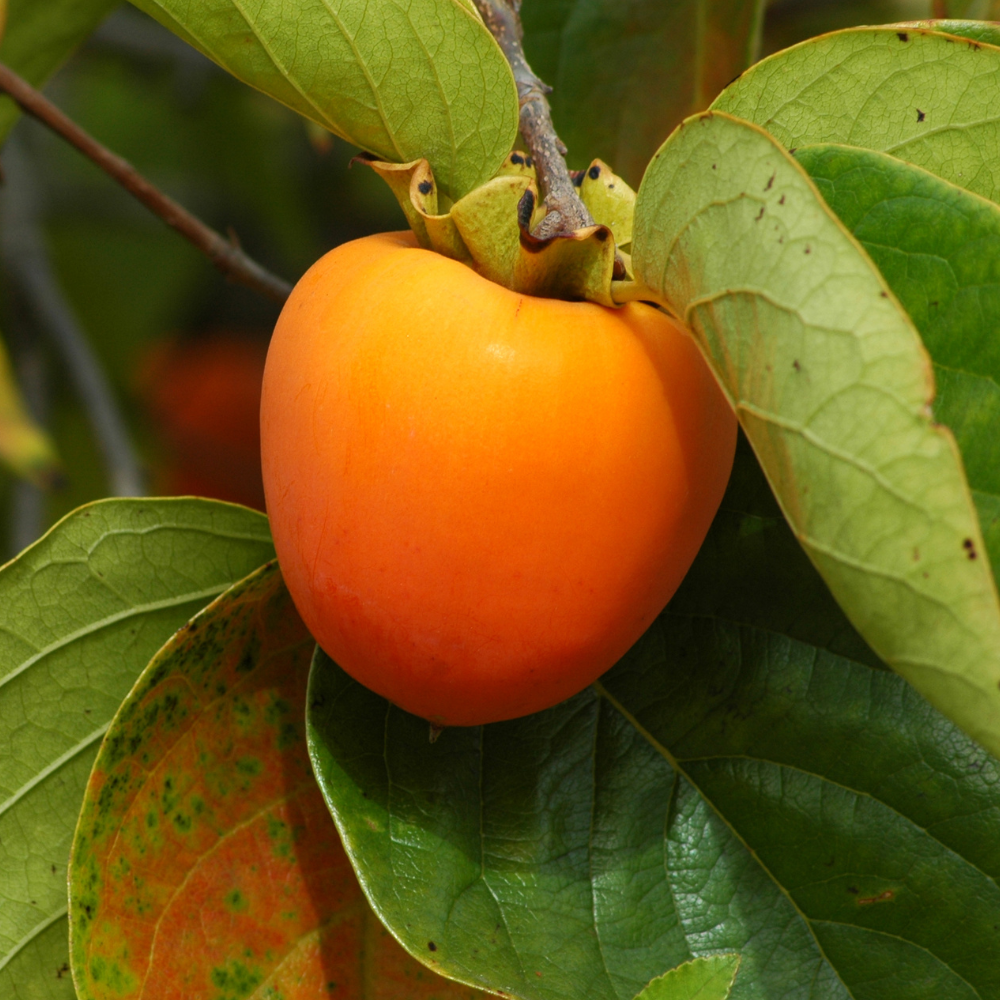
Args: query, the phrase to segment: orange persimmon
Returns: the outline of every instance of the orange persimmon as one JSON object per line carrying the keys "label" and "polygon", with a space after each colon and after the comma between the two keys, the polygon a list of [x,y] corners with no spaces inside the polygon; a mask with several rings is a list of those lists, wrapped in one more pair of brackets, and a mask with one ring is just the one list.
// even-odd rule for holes
{"label": "orange persimmon", "polygon": [[614,308],[520,295],[485,279],[462,264],[416,246],[411,234],[384,234],[341,245],[317,262],[300,281],[280,316],[266,362],[261,415],[264,491],[280,564],[295,604],[321,647],[352,676],[397,705],[438,725],[471,725],[512,718],[547,708],[581,690],[622,657],[669,600],[695,557],[724,493],[735,449],[736,420],[691,338],[667,316],[643,303]]}

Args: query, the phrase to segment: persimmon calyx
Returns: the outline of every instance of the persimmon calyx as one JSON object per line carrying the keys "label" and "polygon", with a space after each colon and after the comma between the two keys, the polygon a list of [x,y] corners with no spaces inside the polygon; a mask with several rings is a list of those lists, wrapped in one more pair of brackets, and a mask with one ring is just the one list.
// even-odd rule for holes
{"label": "persimmon calyx", "polygon": [[532,234],[545,213],[540,201],[534,167],[528,155],[513,151],[494,178],[452,204],[439,193],[431,167],[425,159],[403,164],[388,163],[365,157],[358,158],[383,178],[395,195],[420,246],[466,264],[485,277],[516,292],[551,298],[591,301],[608,306],[617,306],[611,286],[631,277],[621,263],[629,258],[620,248],[630,245],[635,192],[599,159],[573,177],[596,223],[566,235],[540,238]]}

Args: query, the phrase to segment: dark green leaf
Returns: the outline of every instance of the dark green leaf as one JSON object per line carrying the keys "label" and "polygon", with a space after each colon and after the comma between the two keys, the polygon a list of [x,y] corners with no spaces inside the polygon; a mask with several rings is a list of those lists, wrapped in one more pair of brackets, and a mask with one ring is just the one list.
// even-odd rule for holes
{"label": "dark green leaf", "polygon": [[788,149],[832,141],[887,152],[997,202],[1000,196],[1000,48],[915,28],[890,26],[882,28],[856,28],[825,35],[773,55],[753,67],[719,96],[712,108],[761,125]]}
{"label": "dark green leaf", "polygon": [[569,148],[571,165],[583,169],[595,156],[603,159],[630,183],[637,186],[651,156],[678,122],[694,112],[704,109],[721,90],[754,60],[765,3],[760,0],[566,0],[525,0],[522,9],[526,54],[536,73],[555,89],[550,97],[557,129]]}
{"label": "dark green leaf", "polygon": [[840,146],[816,146],[797,150],[796,157],[812,178],[830,206],[867,251],[915,323],[934,362],[937,393],[934,403],[935,419],[951,428],[957,438],[995,575],[1000,580],[1000,337],[1000,207],[889,155]]}
{"label": "dark green leaf", "polygon": [[518,99],[510,66],[478,15],[462,0],[265,0],[250,10],[236,0],[134,0],[135,4],[240,79],[379,158],[398,163],[428,158],[442,192],[457,199],[493,176],[510,150],[518,129]]}
{"label": "dark green leaf", "polygon": [[931,421],[932,369],[916,329],[872,263],[826,205],[802,169],[765,131],[715,111],[690,121],[665,143],[643,181],[636,203],[632,261],[641,286],[687,321],[733,404],[792,528],[845,612],[874,650],[936,705],[989,748],[1000,753],[1000,607],[981,532],[956,445],[949,432]]}
{"label": "dark green leaf", "polygon": [[[772,582],[769,588],[734,605],[728,579],[698,561],[674,601],[638,645],[594,687],[544,714],[475,729],[448,729],[430,744],[427,723],[393,708],[318,655],[310,681],[310,737],[314,765],[363,885],[380,915],[415,955],[433,941],[442,970],[465,981],[536,1000],[629,1000],[652,978],[695,957],[738,951],[743,957],[731,1000],[971,1000],[1000,997],[1000,974],[995,959],[1000,913],[1000,844],[993,833],[1000,800],[1000,766],[892,673],[833,652],[824,633],[811,643],[777,628],[770,594],[789,594],[782,614],[804,636],[819,580],[796,602],[793,589],[803,570],[793,566],[790,578],[759,542],[762,482],[747,449],[740,449],[733,483],[703,551],[726,551],[737,578]],[[768,525],[776,540],[788,527]]]}
{"label": "dark green leaf", "polygon": [[206,500],[142,500],[99,501],[70,515],[0,573],[0,996],[28,1000],[60,1000],[75,997],[68,967],[66,868],[71,838],[90,768],[112,716],[151,656],[177,628],[224,589],[274,555],[265,516],[243,508]]}
{"label": "dark green leaf", "polygon": [[[35,85],[41,85],[86,38],[113,8],[119,5],[119,0],[14,0],[9,0],[6,31],[0,44],[0,61]],[[0,99],[0,142],[20,115],[17,107],[8,97]]]}

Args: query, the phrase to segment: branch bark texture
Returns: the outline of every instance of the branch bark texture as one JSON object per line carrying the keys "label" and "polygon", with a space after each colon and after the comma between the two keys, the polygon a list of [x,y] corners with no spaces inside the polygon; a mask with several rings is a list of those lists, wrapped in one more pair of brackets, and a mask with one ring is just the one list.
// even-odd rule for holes
{"label": "branch bark texture", "polygon": [[113,178],[148,208],[205,254],[220,271],[233,281],[240,283],[279,303],[284,303],[291,291],[291,284],[269,272],[245,253],[235,242],[228,240],[171,199],[138,173],[132,165],[109,150],[77,125],[38,91],[8,67],[0,63],[0,89],[8,94],[21,108],[67,141]]}
{"label": "branch bark texture", "polygon": [[519,14],[520,0],[475,0],[477,8],[511,66],[517,87],[520,107],[520,130],[532,155],[544,199],[546,214],[532,235],[543,239],[559,235],[568,235],[580,228],[595,225],[594,219],[582,201],[569,173],[565,160],[566,148],[556,133],[546,95],[551,89],[535,75],[525,57],[522,43],[523,31]]}

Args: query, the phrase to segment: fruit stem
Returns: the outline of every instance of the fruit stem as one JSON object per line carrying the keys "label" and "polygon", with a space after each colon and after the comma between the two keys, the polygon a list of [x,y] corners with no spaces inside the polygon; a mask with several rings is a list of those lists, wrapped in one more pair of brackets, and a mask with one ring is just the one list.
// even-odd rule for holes
{"label": "fruit stem", "polygon": [[284,303],[291,291],[291,285],[269,272],[245,253],[234,240],[226,239],[167,196],[137,172],[132,165],[106,148],[70,119],[38,91],[4,64],[0,63],[0,90],[7,93],[23,110],[34,117],[76,148],[119,183],[142,203],[209,257],[213,264],[230,279],[240,283],[279,303]]}
{"label": "fruit stem", "polygon": [[520,107],[520,130],[530,150],[544,197],[545,216],[531,234],[542,239],[560,235],[569,235],[578,229],[595,225],[593,217],[581,200],[565,162],[566,148],[556,133],[546,95],[552,90],[535,75],[525,57],[522,44],[523,30],[519,14],[520,0],[475,0],[475,4],[512,68],[518,92]]}

